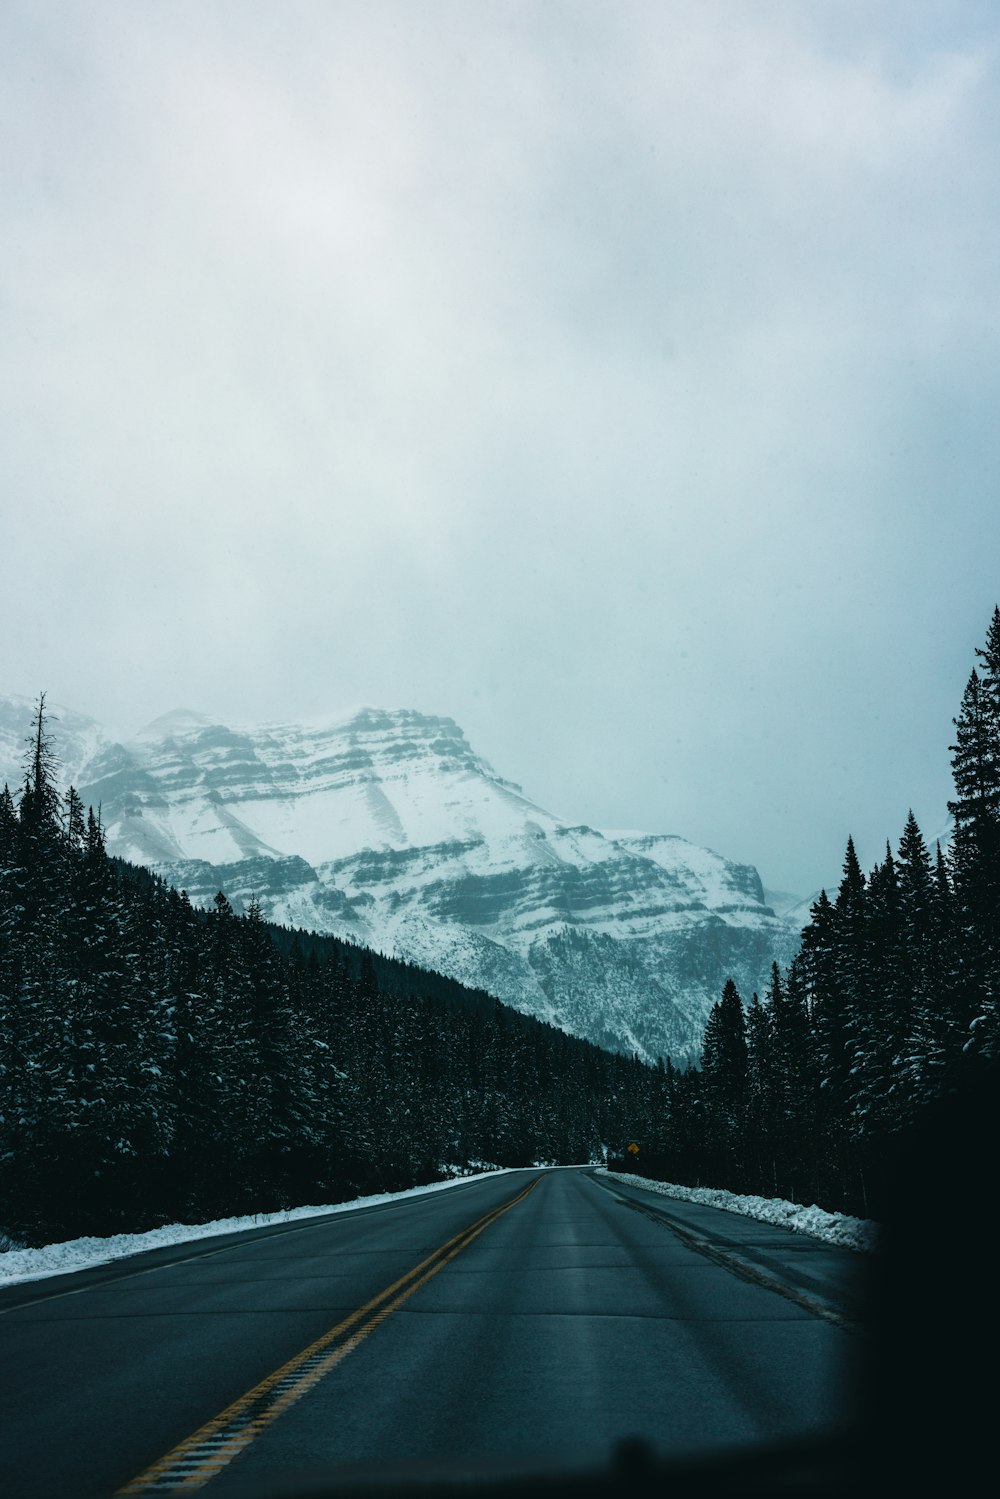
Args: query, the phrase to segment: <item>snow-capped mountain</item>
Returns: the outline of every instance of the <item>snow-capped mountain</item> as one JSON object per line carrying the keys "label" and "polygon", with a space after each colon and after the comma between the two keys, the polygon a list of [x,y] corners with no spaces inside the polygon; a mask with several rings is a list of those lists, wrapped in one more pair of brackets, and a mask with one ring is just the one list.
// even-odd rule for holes
{"label": "snow-capped mountain", "polygon": [[[569,826],[538,806],[476,755],[453,720],[412,712],[364,708],[321,723],[229,727],[194,712],[176,711],[154,721],[128,743],[116,743],[82,716],[54,709],[52,728],[57,755],[87,804],[100,805],[111,851],[155,869],[202,902],[222,888],[237,906],[255,892],[270,919],[347,937],[462,980],[580,1036],[645,1055],[685,1057],[697,1048],[707,1012],[730,974],[745,993],[764,984],[773,958],[785,961],[796,947],[796,931],[767,905],[757,871],[673,836]],[[10,698],[0,706],[0,777],[18,779],[32,705]]]}

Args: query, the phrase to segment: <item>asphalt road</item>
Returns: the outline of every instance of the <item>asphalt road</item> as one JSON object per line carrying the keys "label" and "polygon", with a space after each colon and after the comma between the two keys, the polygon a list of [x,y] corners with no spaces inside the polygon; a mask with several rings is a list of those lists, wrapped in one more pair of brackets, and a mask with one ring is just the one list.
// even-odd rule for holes
{"label": "asphalt road", "polygon": [[834,1431],[845,1417],[859,1306],[859,1255],[737,1216],[668,1199],[575,1169],[512,1173],[387,1205],[161,1250],[87,1272],[27,1284],[0,1293],[0,1491],[9,1499],[105,1499],[122,1489],[134,1495],[171,1493],[180,1482],[219,1498],[292,1490],[301,1478],[387,1464],[415,1471],[423,1464],[599,1464],[623,1436],[640,1435],[662,1456]]}

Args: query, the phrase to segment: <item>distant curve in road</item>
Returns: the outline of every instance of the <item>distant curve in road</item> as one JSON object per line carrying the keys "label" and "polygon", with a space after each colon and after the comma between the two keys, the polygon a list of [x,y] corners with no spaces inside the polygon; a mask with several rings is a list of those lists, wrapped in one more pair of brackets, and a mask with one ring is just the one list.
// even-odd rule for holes
{"label": "distant curve in road", "polygon": [[489,1467],[600,1464],[623,1436],[640,1436],[664,1457],[834,1431],[847,1420],[855,1322],[860,1315],[859,1256],[766,1224],[659,1196],[582,1168],[518,1172],[367,1209],[187,1245],[0,1293],[0,1489],[9,1499],[98,1498],[202,1490],[211,1499],[291,1490],[302,1481],[379,1466],[474,1463]]}

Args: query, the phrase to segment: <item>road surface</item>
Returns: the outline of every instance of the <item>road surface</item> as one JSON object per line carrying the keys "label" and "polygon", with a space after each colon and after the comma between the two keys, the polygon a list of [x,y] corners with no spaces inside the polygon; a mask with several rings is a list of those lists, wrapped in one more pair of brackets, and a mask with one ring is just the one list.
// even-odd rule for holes
{"label": "road surface", "polygon": [[581,1168],[506,1174],[394,1203],[164,1249],[92,1270],[14,1287],[0,1294],[0,1491],[9,1499],[90,1499],[202,1490],[212,1499],[291,1490],[301,1479],[378,1464],[413,1470],[426,1463],[602,1464],[621,1437],[640,1435],[664,1456],[831,1431],[844,1420],[858,1308],[858,1254],[735,1215],[668,1199]]}

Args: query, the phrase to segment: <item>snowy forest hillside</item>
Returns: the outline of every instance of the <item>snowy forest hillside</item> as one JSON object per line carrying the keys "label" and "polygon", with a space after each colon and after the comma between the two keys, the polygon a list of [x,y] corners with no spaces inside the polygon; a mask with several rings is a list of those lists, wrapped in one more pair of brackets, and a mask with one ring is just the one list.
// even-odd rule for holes
{"label": "snowy forest hillside", "polygon": [[221,891],[206,911],[149,871],[109,856],[101,823],[72,787],[63,795],[41,699],[18,793],[0,794],[0,1229],[25,1241],[148,1226],[179,1217],[212,1217],[401,1187],[471,1165],[590,1161],[637,1143],[639,1169],[683,1184],[720,1186],[878,1217],[901,1140],[936,1100],[976,1089],[1000,1053],[1000,609],[956,717],[952,846],[932,856],[911,813],[898,844],[866,878],[850,841],[835,898],[820,893],[788,970],[774,963],[766,990],[746,1003],[731,978],[708,1016],[700,1067],[653,1066],[577,1039],[455,982],[340,939],[268,924],[255,898],[239,914]]}
{"label": "snowy forest hillside", "polygon": [[663,1074],[518,1014],[488,996],[343,942],[270,927],[255,901],[239,916],[221,892],[206,912],[150,873],[108,856],[99,820],[72,788],[62,796],[42,701],[18,803],[6,787],[0,799],[0,1230],[30,1242],[285,1206],[407,1186],[474,1163],[521,1164],[588,1160],[655,1115]]}
{"label": "snowy forest hillside", "polygon": [[[790,960],[797,930],[768,906],[757,870],[673,835],[609,832],[566,822],[535,803],[476,753],[454,720],[408,710],[361,709],[315,723],[229,724],[188,710],[164,714],[124,744],[109,737],[97,723],[63,708],[50,717],[66,772],[85,804],[100,805],[108,852],[152,869],[204,906],[223,888],[239,913],[254,895],[268,920],[338,936],[448,975],[575,1035],[655,1062],[658,1057],[693,1058],[711,1005],[728,974],[749,990],[765,983],[772,960]],[[0,778],[16,786],[34,705],[24,699],[0,699]]]}

